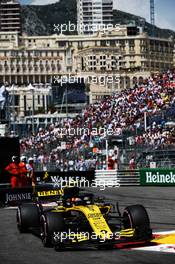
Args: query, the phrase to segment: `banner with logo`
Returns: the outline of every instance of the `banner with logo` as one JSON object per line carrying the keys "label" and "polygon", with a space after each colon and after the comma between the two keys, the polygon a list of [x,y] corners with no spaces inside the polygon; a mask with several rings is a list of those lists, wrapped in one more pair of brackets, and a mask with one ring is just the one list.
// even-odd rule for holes
{"label": "banner with logo", "polygon": [[0,189],[0,205],[16,205],[21,203],[25,201],[31,201],[32,197],[33,189],[29,187],[30,188],[18,188],[14,189],[8,188],[4,188]]}
{"label": "banner with logo", "polygon": [[146,168],[140,170],[140,185],[147,186],[145,185],[152,186],[175,186],[175,169],[168,169],[164,168],[158,169],[152,169]]}
{"label": "banner with logo", "polygon": [[45,171],[47,172],[37,172],[35,173],[36,179],[37,182],[44,183],[51,183],[55,186],[54,187],[62,188],[68,186],[74,187],[72,186],[74,186],[82,188],[87,187],[91,187],[91,185],[94,180],[94,175],[95,175],[94,171],[73,171],[61,172],[63,171],[57,172],[49,172]]}

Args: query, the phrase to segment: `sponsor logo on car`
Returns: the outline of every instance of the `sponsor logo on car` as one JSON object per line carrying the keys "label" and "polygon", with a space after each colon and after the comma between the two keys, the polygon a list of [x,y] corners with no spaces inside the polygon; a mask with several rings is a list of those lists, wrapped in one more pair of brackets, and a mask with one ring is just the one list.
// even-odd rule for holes
{"label": "sponsor logo on car", "polygon": [[59,189],[61,190],[54,190],[42,191],[38,191],[37,193],[38,197],[45,196],[52,196],[59,195],[63,195],[64,193],[63,189]]}

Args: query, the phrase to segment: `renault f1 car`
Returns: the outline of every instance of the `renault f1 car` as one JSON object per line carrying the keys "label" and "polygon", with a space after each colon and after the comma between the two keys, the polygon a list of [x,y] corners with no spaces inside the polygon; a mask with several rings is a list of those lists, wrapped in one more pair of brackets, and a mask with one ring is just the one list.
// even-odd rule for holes
{"label": "renault f1 car", "polygon": [[133,205],[126,207],[122,213],[120,212],[118,204],[113,204],[105,202],[104,198],[96,197],[91,193],[82,192],[79,188],[76,187],[72,188],[43,191],[38,191],[32,203],[25,203],[20,205],[17,210],[17,226],[20,232],[37,231],[45,247],[53,246],[57,249],[62,249],[69,246],[74,246],[86,244],[90,244],[97,247],[110,248],[119,243],[126,243],[147,242],[152,239],[152,231],[150,227],[150,221],[146,209],[141,205]]}

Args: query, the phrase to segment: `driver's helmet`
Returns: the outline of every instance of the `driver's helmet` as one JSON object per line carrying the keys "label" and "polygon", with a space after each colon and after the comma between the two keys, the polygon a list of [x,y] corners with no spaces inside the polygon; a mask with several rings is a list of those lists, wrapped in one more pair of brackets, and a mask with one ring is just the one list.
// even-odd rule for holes
{"label": "driver's helmet", "polygon": [[67,199],[66,202],[66,206],[70,207],[71,205],[71,199]]}
{"label": "driver's helmet", "polygon": [[83,199],[86,204],[91,204],[91,198],[89,196],[85,196]]}

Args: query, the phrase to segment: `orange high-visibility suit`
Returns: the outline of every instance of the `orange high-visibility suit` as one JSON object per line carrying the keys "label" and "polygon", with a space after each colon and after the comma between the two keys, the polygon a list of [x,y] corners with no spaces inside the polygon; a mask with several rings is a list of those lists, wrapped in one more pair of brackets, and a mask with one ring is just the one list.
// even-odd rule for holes
{"label": "orange high-visibility suit", "polygon": [[9,164],[5,169],[9,174],[10,172],[11,178],[11,188],[21,187],[20,169],[19,165],[17,163],[13,162]]}

